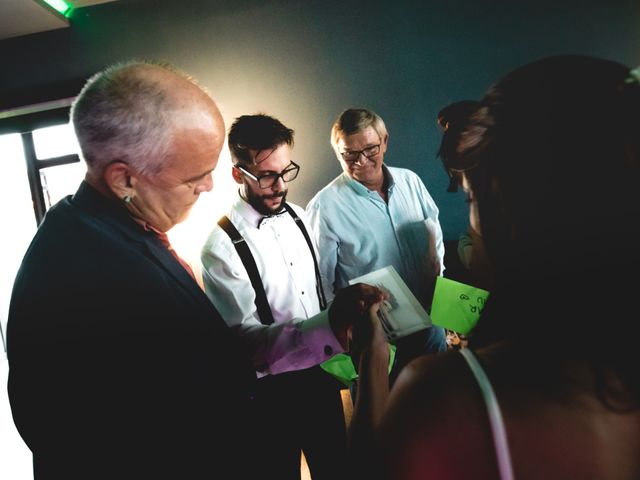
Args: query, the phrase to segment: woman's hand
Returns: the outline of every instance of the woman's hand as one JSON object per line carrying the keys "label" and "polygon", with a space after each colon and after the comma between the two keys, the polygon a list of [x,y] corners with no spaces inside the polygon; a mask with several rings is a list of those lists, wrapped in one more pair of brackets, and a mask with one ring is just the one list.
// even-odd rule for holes
{"label": "woman's hand", "polygon": [[351,338],[353,329],[363,322],[366,313],[371,306],[381,301],[385,298],[385,294],[378,288],[364,283],[359,283],[340,289],[337,293],[329,309],[329,321],[335,336],[346,352],[350,351]]}
{"label": "woman's hand", "polygon": [[357,371],[360,371],[360,364],[364,354],[367,361],[374,361],[384,365],[386,371],[389,359],[389,347],[386,335],[380,321],[380,307],[385,298],[384,295],[379,301],[371,305],[362,317],[358,321],[354,323],[352,331],[352,359]]}

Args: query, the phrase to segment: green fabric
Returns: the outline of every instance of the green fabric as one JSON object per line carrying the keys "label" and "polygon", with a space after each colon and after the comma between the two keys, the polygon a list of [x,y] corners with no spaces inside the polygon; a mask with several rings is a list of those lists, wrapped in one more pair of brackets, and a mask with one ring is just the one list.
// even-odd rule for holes
{"label": "green fabric", "polygon": [[433,300],[431,308],[431,317],[433,324],[440,326],[461,334],[466,335],[475,327],[489,295],[488,291],[443,277],[437,277]]}
{"label": "green fabric", "polygon": [[[353,383],[358,376],[355,368],[350,356],[346,354],[342,353],[336,355],[330,359],[320,364],[320,367],[335,378],[348,387]],[[390,352],[388,371],[390,372],[395,358],[396,346],[389,344]]]}

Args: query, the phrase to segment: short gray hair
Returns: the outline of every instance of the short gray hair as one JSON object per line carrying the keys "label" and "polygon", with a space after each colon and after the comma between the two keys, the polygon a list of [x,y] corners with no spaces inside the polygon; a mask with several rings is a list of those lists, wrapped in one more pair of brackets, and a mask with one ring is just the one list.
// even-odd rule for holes
{"label": "short gray hair", "polygon": [[115,161],[122,161],[132,166],[142,173],[159,173],[171,144],[174,121],[172,110],[176,108],[174,98],[163,84],[157,81],[153,75],[144,74],[152,67],[172,72],[194,83],[192,79],[168,64],[148,61],[132,61],[116,64],[96,74],[89,79],[72,105],[70,115],[83,157],[91,174],[100,175],[107,165]]}
{"label": "short gray hair", "polygon": [[331,143],[335,151],[338,152],[337,142],[343,137],[361,132],[367,128],[372,126],[382,141],[388,134],[385,124],[381,117],[371,110],[359,108],[358,109],[352,108],[343,111],[336,120],[333,125],[331,131]]}

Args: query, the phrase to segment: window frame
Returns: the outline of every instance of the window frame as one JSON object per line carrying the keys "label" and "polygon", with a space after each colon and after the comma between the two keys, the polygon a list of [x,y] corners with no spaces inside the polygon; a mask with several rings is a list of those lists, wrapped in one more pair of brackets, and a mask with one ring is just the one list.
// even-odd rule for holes
{"label": "window frame", "polygon": [[20,133],[22,142],[34,212],[37,225],[41,223],[47,210],[47,206],[41,180],[40,170],[50,167],[80,162],[80,157],[76,154],[71,154],[39,160],[36,155],[35,146],[33,138],[33,131],[39,129],[68,123],[70,107],[75,97],[71,97],[7,110],[0,112],[0,135],[16,133]]}

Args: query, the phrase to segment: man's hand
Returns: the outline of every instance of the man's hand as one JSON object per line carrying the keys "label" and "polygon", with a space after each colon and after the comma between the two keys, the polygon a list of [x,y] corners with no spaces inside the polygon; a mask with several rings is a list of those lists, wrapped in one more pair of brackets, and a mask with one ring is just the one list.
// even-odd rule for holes
{"label": "man's hand", "polygon": [[341,289],[337,292],[333,302],[329,308],[329,319],[333,332],[345,351],[349,350],[351,328],[358,322],[363,321],[363,316],[371,306],[385,299],[385,295],[379,288],[363,283],[359,283]]}

